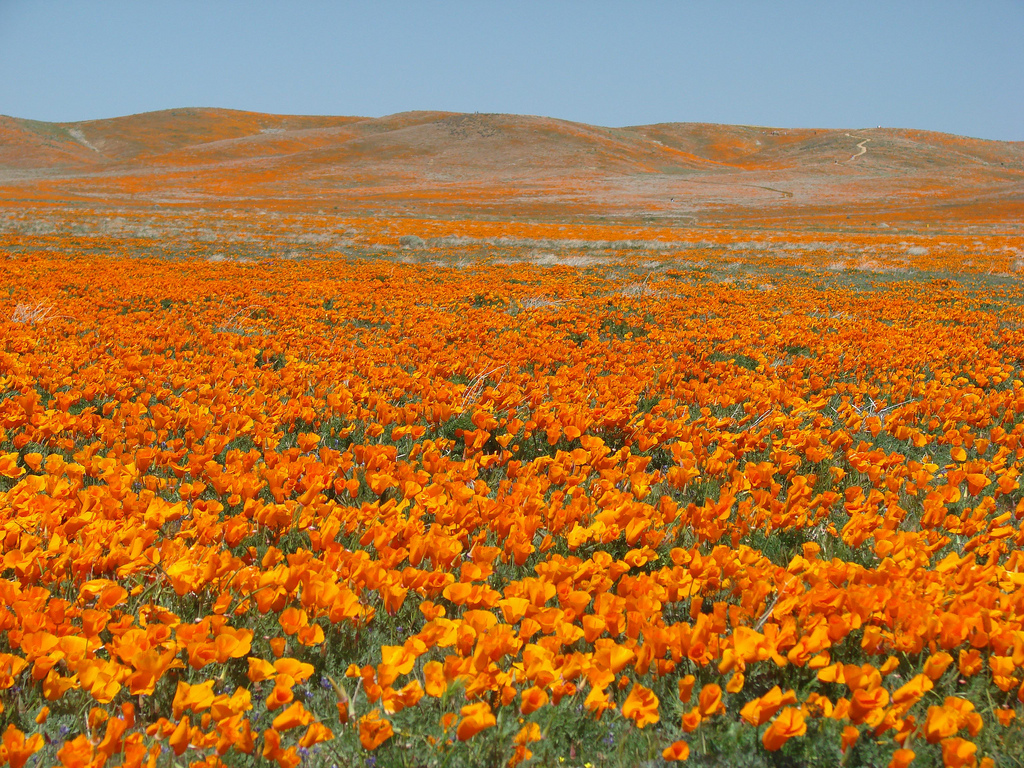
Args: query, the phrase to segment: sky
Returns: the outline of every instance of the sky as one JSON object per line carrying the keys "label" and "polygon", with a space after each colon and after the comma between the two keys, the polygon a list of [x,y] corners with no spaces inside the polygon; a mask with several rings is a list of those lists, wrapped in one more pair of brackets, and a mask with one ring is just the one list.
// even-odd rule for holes
{"label": "sky", "polygon": [[839,2],[696,0],[453,2],[441,0],[281,1],[0,0],[0,114],[50,121],[95,119],[175,107],[219,107],[285,114],[382,115],[411,110],[536,114],[607,126],[673,122],[709,122],[781,127],[834,128],[895,127],[933,130],[990,139],[1024,141],[1024,0]]}

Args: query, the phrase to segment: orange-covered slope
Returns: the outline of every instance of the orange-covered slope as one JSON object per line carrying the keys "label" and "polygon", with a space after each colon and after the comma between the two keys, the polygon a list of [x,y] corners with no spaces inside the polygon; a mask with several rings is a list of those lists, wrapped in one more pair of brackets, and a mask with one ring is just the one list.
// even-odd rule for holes
{"label": "orange-covered slope", "polygon": [[580,217],[683,225],[826,226],[852,219],[864,225],[886,222],[967,223],[1013,229],[1024,217],[1024,143],[988,141],[906,129],[798,130],[686,123],[606,128],[535,116],[414,112],[376,118],[269,115],[218,109],[180,109],[78,123],[47,123],[0,116],[0,202],[86,202],[120,207],[162,205],[221,207],[257,206],[273,210],[363,212],[438,217],[484,214],[497,217],[556,218],[574,214]]}

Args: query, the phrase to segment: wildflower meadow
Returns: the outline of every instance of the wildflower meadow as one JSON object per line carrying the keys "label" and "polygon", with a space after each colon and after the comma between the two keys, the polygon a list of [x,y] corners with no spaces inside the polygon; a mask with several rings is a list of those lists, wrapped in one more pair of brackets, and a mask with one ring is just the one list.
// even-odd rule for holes
{"label": "wildflower meadow", "polygon": [[586,243],[586,234],[546,231],[500,241],[481,223],[471,231],[452,224],[403,249],[395,229],[362,250],[217,255],[113,236],[5,235],[0,317],[0,766],[183,766],[662,766],[1013,766],[1024,756],[1024,493],[1024,288],[1007,274],[1012,255],[997,241],[949,236],[946,245],[838,235],[839,252],[809,234],[783,242],[758,232],[728,241]]}

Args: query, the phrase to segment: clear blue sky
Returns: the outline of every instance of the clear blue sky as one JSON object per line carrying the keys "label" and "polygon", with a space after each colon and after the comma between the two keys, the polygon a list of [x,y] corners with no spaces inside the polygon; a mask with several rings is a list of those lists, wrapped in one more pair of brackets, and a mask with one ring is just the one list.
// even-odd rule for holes
{"label": "clear blue sky", "polygon": [[211,106],[280,113],[376,116],[415,109],[541,114],[609,126],[678,121],[698,121],[792,127],[856,128],[878,125],[936,130],[991,139],[1024,140],[1024,0],[795,2],[674,1],[476,2],[414,1],[306,2],[130,0],[0,0],[0,113],[43,120],[66,121],[107,117],[172,107]]}

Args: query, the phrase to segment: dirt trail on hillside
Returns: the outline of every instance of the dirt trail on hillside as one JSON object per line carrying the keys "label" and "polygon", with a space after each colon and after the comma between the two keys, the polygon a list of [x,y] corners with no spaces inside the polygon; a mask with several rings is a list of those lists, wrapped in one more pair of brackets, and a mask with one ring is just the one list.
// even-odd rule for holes
{"label": "dirt trail on hillside", "polygon": [[97,153],[102,154],[102,152],[86,138],[83,132],[77,128],[71,128],[68,132],[71,137],[87,148]]}
{"label": "dirt trail on hillside", "polygon": [[[867,153],[866,143],[870,142],[872,139],[864,139],[857,144],[858,152],[850,157],[847,162],[851,162],[861,156]],[[846,136],[853,138],[860,138],[847,133]]]}

